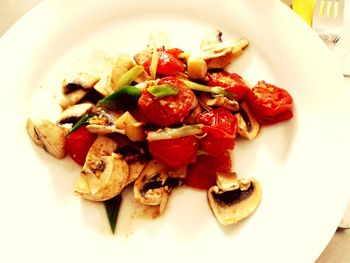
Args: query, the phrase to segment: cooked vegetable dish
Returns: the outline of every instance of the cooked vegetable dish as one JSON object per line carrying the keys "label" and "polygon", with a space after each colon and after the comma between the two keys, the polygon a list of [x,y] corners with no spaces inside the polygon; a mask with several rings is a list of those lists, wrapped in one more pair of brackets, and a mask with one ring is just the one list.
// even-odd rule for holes
{"label": "cooked vegetable dish", "polygon": [[133,187],[134,199],[144,205],[157,207],[158,215],[162,214],[173,189],[182,186],[199,189],[207,192],[207,201],[214,215],[220,224],[226,225],[238,222],[253,213],[260,203],[262,195],[261,186],[256,178],[241,178],[233,169],[231,162],[231,153],[235,146],[235,138],[239,136],[252,141],[258,134],[262,125],[270,125],[291,119],[293,115],[292,107],[293,99],[286,90],[261,80],[251,88],[241,75],[224,70],[238,57],[243,54],[249,43],[245,38],[235,42],[222,40],[222,32],[216,31],[208,35],[200,44],[197,52],[188,53],[178,48],[148,46],[131,58],[122,54],[115,58],[105,80],[89,72],[81,72],[73,79],[65,79],[62,83],[62,113],[55,123],[45,119],[27,121],[27,131],[32,140],[46,151],[57,158],[64,158],[67,154],[82,168],[75,186],[76,194],[87,200],[105,202],[112,230],[114,230],[121,193],[128,186]]}

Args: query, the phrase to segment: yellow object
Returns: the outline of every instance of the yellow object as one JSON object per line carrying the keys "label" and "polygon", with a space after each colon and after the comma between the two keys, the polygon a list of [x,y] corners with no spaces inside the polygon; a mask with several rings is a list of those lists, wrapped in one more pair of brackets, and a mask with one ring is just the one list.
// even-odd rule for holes
{"label": "yellow object", "polygon": [[315,1],[317,0],[292,0],[292,7],[295,12],[301,16],[311,27],[312,22],[312,18],[314,9]]}

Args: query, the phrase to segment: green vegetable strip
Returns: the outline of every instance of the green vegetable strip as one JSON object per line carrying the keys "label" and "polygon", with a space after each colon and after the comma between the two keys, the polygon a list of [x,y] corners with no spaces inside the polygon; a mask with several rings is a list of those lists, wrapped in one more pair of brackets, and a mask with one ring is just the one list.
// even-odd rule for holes
{"label": "green vegetable strip", "polygon": [[133,86],[123,86],[118,90],[110,95],[98,101],[97,106],[100,107],[112,110],[121,109],[119,108],[126,109],[130,108],[136,105],[138,100],[141,95],[141,91],[140,89]]}
{"label": "green vegetable strip", "polygon": [[203,85],[198,83],[183,79],[180,79],[187,87],[193,90],[204,92],[211,92],[211,90],[209,86]]}
{"label": "green vegetable strip", "polygon": [[125,86],[126,85],[130,85],[144,70],[143,66],[139,65],[135,66],[122,75],[117,82],[115,86],[115,87],[117,90],[121,87]]}
{"label": "green vegetable strip", "polygon": [[233,93],[232,93],[221,87],[217,86],[211,87],[201,84],[187,80],[183,79],[180,79],[187,87],[193,90],[197,91],[214,93],[215,94],[220,94],[230,99],[235,99],[233,98],[237,95]]}
{"label": "green vegetable strip", "polygon": [[74,132],[75,131],[81,126],[85,124],[86,124],[88,119],[94,116],[93,114],[87,114],[79,120],[70,130],[66,136],[67,136]]}
{"label": "green vegetable strip", "polygon": [[148,88],[147,87],[147,91],[151,93],[154,96],[158,98],[159,98],[172,95],[176,95],[179,91],[175,86],[167,84],[164,84],[160,85],[152,86]]}
{"label": "green vegetable strip", "polygon": [[120,206],[122,200],[122,196],[120,195],[118,195],[113,198],[104,202],[105,210],[106,208],[107,215],[111,229],[112,233],[114,234],[115,232],[117,220],[118,215]]}

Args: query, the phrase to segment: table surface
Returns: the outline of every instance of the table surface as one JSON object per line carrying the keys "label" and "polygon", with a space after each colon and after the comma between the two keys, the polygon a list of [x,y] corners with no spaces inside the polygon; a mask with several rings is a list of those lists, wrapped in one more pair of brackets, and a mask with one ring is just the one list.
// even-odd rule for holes
{"label": "table surface", "polygon": [[[317,263],[350,263],[350,229],[345,230],[338,230],[334,235],[332,239],[326,248],[316,262]],[[36,5],[43,0],[0,0],[0,36],[6,32],[6,30],[10,28],[17,20],[27,12]]]}

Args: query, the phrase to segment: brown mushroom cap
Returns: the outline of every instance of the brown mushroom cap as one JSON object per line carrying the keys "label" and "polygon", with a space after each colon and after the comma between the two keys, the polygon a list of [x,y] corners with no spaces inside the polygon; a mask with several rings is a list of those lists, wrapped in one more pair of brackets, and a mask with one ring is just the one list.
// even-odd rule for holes
{"label": "brown mushroom cap", "polygon": [[[260,184],[257,180],[253,178],[245,179],[241,179],[237,180],[235,176],[231,176],[231,181],[226,179],[221,181],[220,187],[216,185],[211,187],[208,191],[208,201],[211,208],[215,216],[220,224],[225,225],[236,223],[252,214],[258,206],[261,200],[262,193]],[[224,189],[219,188],[223,187]]]}

